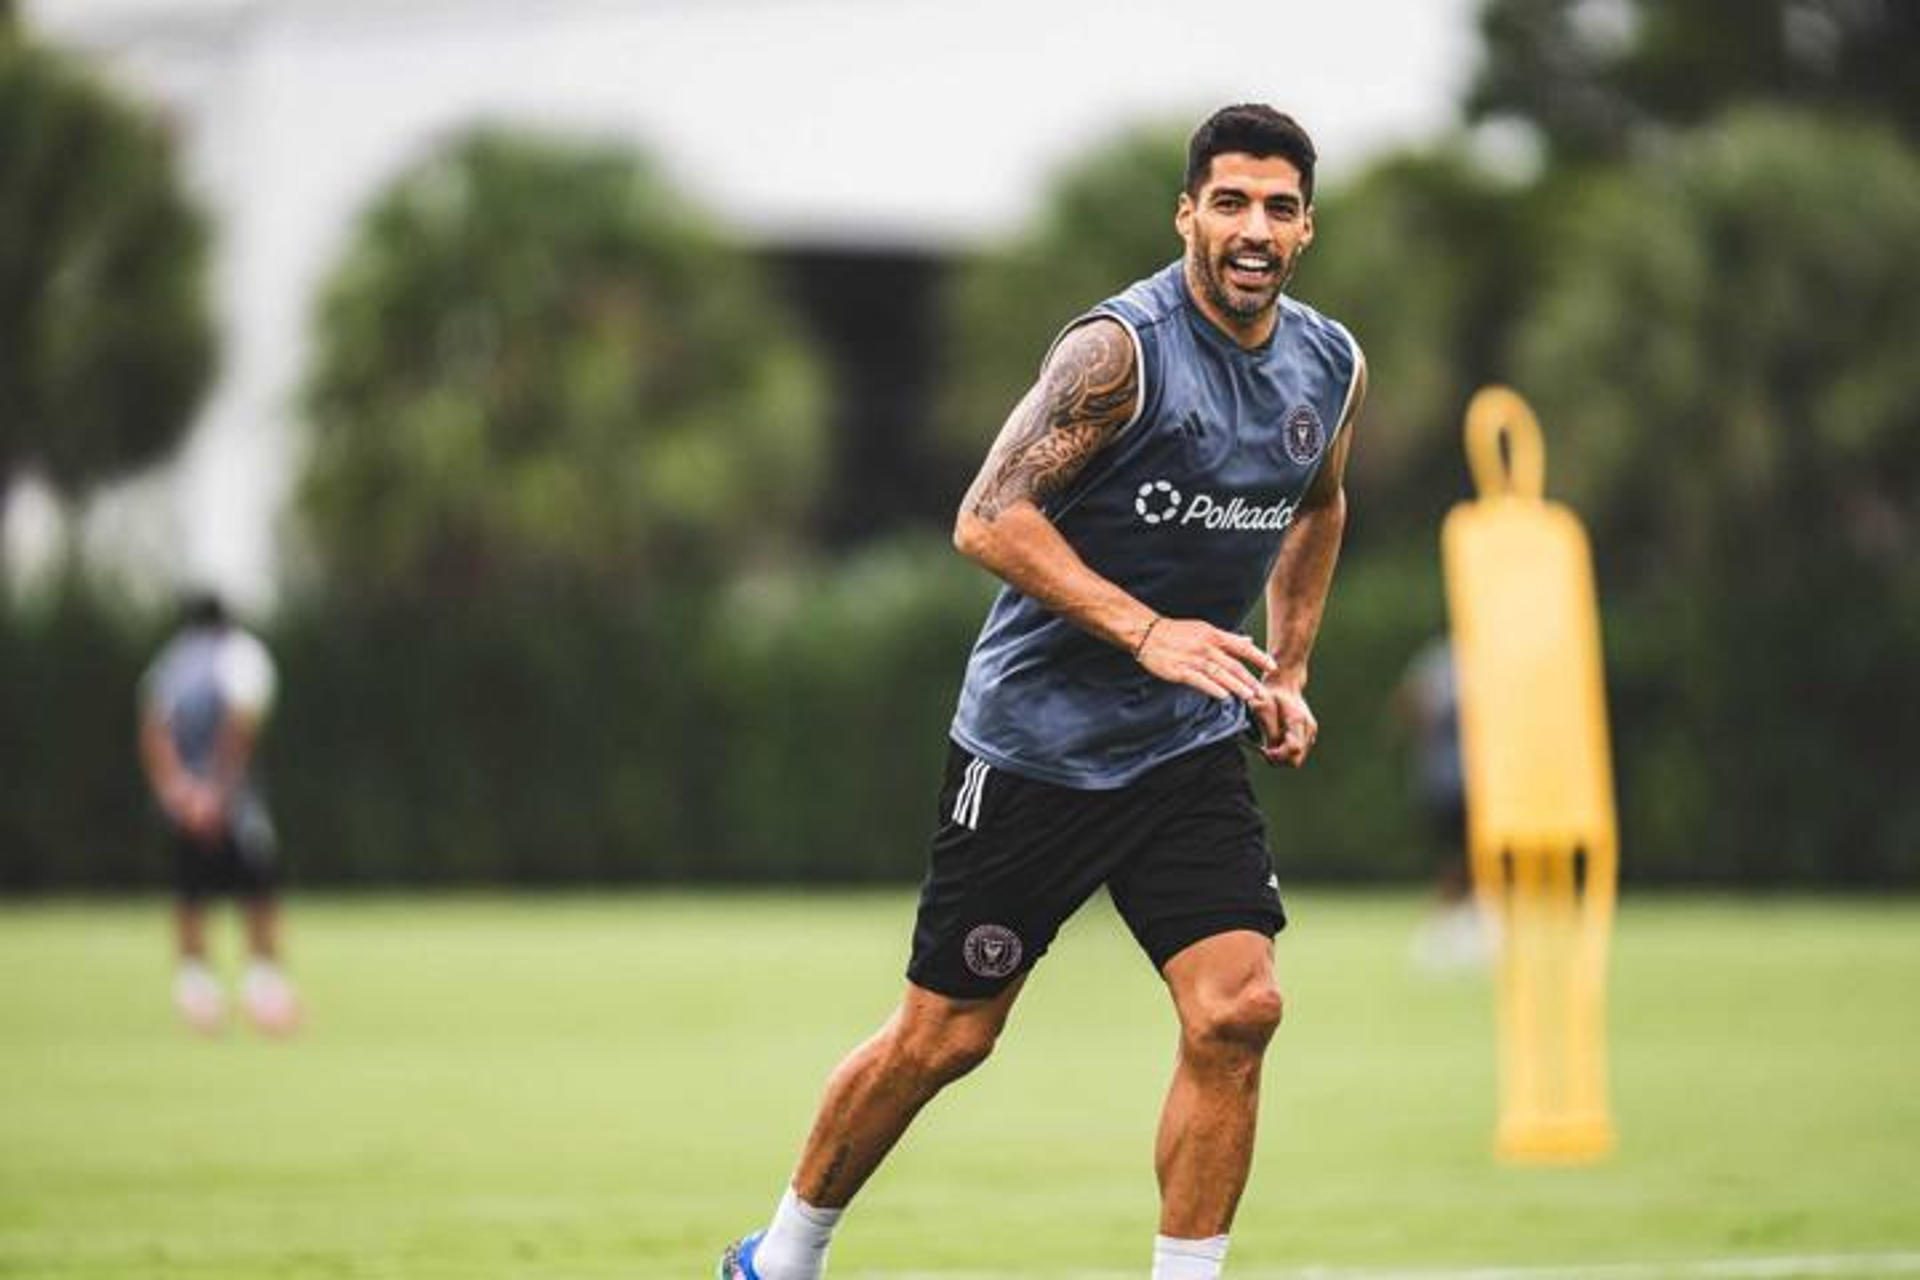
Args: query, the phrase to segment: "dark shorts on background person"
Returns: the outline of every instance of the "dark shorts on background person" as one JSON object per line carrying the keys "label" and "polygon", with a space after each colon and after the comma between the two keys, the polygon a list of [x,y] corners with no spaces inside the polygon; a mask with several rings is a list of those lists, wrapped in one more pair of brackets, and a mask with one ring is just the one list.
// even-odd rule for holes
{"label": "dark shorts on background person", "polygon": [[1066,919],[1102,885],[1156,969],[1196,941],[1236,929],[1275,935],[1286,923],[1261,814],[1255,802],[1241,748],[1230,738],[1168,761],[1122,788],[1097,791],[1061,787],[997,769],[955,744],[950,750],[927,878],[923,884],[907,976],[914,984],[954,999],[994,996],[1039,961]]}
{"label": "dark shorts on background person", "polygon": [[203,842],[177,829],[169,829],[174,861],[174,892],[179,899],[195,904],[216,897],[263,898],[274,894],[278,886],[274,852],[269,844],[240,840],[230,833],[213,842]]}

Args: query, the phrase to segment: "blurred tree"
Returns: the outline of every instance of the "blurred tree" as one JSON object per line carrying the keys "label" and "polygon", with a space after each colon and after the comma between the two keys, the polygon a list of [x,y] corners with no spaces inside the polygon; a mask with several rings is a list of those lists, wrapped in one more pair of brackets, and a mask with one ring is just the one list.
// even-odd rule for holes
{"label": "blurred tree", "polygon": [[324,582],[343,592],[373,596],[454,595],[519,585],[573,585],[621,593],[669,580],[688,582],[790,538],[801,524],[820,471],[822,394],[815,363],[742,252],[722,242],[642,161],[624,150],[496,131],[471,133],[407,174],[373,207],[326,295],[307,403],[316,433],[300,502]]}
{"label": "blurred tree", "polygon": [[[1650,573],[1699,568],[1711,557],[1774,545],[1911,572],[1920,526],[1920,363],[1912,359],[1920,309],[1920,158],[1890,135],[1774,113],[1746,113],[1594,186],[1564,222],[1553,274],[1519,333],[1516,364],[1565,429],[1554,454],[1578,504]],[[1793,511],[1824,513],[1814,528],[1790,517]]]}
{"label": "blurred tree", "polygon": [[1566,218],[1552,276],[1519,333],[1514,363],[1554,433],[1554,484],[1591,520],[1633,660],[1654,671],[1669,739],[1649,751],[1667,775],[1642,794],[1690,798],[1648,822],[1735,861],[1747,873],[1878,875],[1919,862],[1920,798],[1909,785],[1912,725],[1920,722],[1920,679],[1911,657],[1920,640],[1920,363],[1913,359],[1920,307],[1920,159],[1893,134],[1766,111],[1739,114],[1595,184]]}
{"label": "blurred tree", "polygon": [[1517,187],[1490,174],[1457,147],[1438,150],[1387,155],[1350,182],[1317,199],[1316,241],[1302,264],[1294,292],[1349,326],[1367,353],[1371,380],[1359,445],[1352,455],[1348,481],[1354,500],[1354,543],[1363,546],[1378,541],[1417,544],[1420,556],[1430,556],[1433,529],[1468,486],[1460,445],[1460,412],[1475,387],[1501,376],[1511,329],[1537,282],[1540,247],[1536,231],[1549,190]]}
{"label": "blurred tree", "polygon": [[1766,101],[1849,111],[1890,120],[1911,138],[1920,139],[1920,7],[1903,0],[1488,0],[1480,19],[1487,56],[1465,104],[1470,120],[1512,114],[1535,124],[1559,158],[1577,161],[1620,157],[1645,125],[1696,125],[1731,104]]}
{"label": "blurred tree", "polygon": [[1015,403],[1033,381],[1048,345],[1061,327],[1126,284],[1160,268],[1181,254],[1172,219],[1185,165],[1186,133],[1178,128],[1135,129],[1066,170],[1053,185],[1034,224],[1005,247],[985,254],[962,268],[951,299],[950,348],[936,428],[955,465],[969,476]]}
{"label": "blurred tree", "polygon": [[162,457],[181,436],[212,372],[215,344],[204,291],[208,235],[204,222],[181,192],[169,139],[159,126],[58,56],[13,38],[0,27],[0,503],[10,480],[23,468],[36,468],[58,491],[70,496]]}

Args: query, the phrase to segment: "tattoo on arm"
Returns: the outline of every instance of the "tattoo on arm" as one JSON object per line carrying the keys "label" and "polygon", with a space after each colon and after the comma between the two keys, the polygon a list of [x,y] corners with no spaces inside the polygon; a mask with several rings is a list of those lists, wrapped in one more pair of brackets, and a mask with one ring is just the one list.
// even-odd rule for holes
{"label": "tattoo on arm", "polygon": [[968,512],[988,523],[1022,500],[1038,504],[1063,490],[1078,475],[1088,461],[1131,418],[1140,385],[1131,339],[1117,322],[1096,320],[1069,331],[1049,358],[1040,382],[1010,416],[966,498]]}

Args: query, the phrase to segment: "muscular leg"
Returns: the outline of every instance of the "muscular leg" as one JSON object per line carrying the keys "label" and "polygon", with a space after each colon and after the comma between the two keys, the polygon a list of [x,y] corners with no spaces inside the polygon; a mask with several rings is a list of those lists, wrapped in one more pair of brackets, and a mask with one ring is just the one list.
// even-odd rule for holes
{"label": "muscular leg", "polygon": [[174,935],[178,962],[173,987],[174,1004],[180,1015],[196,1030],[209,1034],[217,1033],[224,1023],[224,999],[218,982],[207,964],[207,910],[204,902],[181,897],[175,900],[173,913]]}
{"label": "muscular leg", "polygon": [[1248,1177],[1256,1127],[1262,1058],[1281,1018],[1282,1002],[1273,971],[1271,939],[1254,931],[1234,931],[1203,940],[1176,954],[1163,969],[1181,1022],[1180,1054],[1162,1114],[1156,1147],[1156,1165],[1162,1200],[1160,1234],[1195,1241],[1226,1234]]}
{"label": "muscular leg", "polygon": [[920,1109],[941,1089],[985,1061],[1001,1031],[1022,983],[1018,981],[991,999],[956,1001],[910,984],[898,1009],[876,1034],[853,1051],[832,1074],[792,1181],[793,1191],[805,1202],[827,1210],[846,1206],[900,1138]]}
{"label": "muscular leg", "polygon": [[206,958],[206,907],[201,902],[180,898],[174,903],[174,929],[177,955],[180,960],[204,962]]}
{"label": "muscular leg", "polygon": [[257,1028],[269,1034],[282,1035],[296,1030],[301,1018],[299,1002],[293,987],[279,967],[279,914],[277,901],[272,893],[255,893],[245,897],[242,907],[250,960],[241,988],[244,1007]]}
{"label": "muscular leg", "polygon": [[278,911],[276,899],[269,895],[246,897],[243,907],[246,934],[250,955],[255,959],[269,963],[276,963],[279,955],[278,932]]}

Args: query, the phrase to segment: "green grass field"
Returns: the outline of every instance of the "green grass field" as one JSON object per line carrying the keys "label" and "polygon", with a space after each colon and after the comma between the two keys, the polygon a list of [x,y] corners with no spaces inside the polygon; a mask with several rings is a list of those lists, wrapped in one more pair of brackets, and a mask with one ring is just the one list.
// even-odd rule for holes
{"label": "green grass field", "polygon": [[[225,1280],[706,1276],[723,1240],[761,1221],[777,1195],[824,1074],[895,998],[911,909],[906,894],[295,900],[289,936],[311,1023],[292,1043],[195,1039],[171,1019],[164,903],[9,905],[0,917],[0,1276]],[[1484,978],[1422,979],[1406,962],[1419,900],[1296,890],[1279,960],[1290,1009],[1269,1065],[1261,1150],[1234,1239],[1233,1277],[1449,1274],[1652,1276],[1920,1275],[1920,901],[1628,899],[1616,937],[1611,1033],[1620,1154],[1596,1168],[1501,1168],[1488,1155],[1494,1108],[1491,1001]],[[835,1248],[836,1278],[968,1273],[978,1277],[1143,1276],[1154,1207],[1149,1151],[1174,1033],[1159,985],[1103,906],[1074,921],[1028,990],[998,1057],[931,1109],[855,1209]]]}

